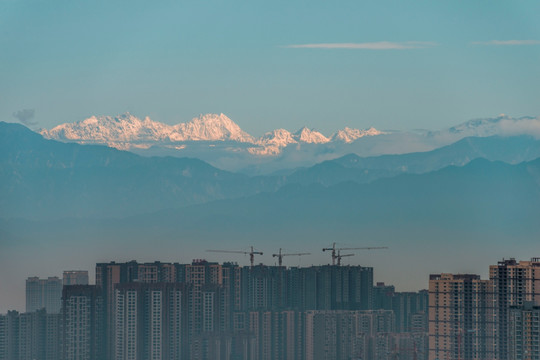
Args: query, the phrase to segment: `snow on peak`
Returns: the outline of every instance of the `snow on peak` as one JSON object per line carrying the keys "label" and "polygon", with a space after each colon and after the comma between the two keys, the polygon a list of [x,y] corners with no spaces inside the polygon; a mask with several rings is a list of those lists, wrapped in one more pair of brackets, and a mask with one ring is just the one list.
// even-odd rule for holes
{"label": "snow on peak", "polygon": [[262,137],[257,140],[255,144],[260,146],[247,148],[251,154],[258,155],[278,155],[281,151],[282,148],[286,147],[290,144],[297,143],[292,134],[288,130],[282,129],[277,129],[270,132],[265,133]]}
{"label": "snow on peak", "polygon": [[313,143],[317,144],[326,143],[330,141],[330,139],[329,139],[319,132],[315,130],[311,129],[306,128],[308,127],[303,127],[294,134],[294,138],[299,142],[308,143]]}
{"label": "snow on peak", "polygon": [[95,116],[73,123],[68,123],[59,125],[50,130],[42,129],[41,133],[44,137],[52,139],[74,141],[100,142],[127,142],[153,140],[161,140],[169,134],[168,125],[153,121],[147,117],[142,120],[128,113],[116,116]]}
{"label": "snow on peak", "polygon": [[202,114],[198,117],[194,118],[189,122],[175,125],[174,128],[178,133],[177,141],[188,140],[194,141],[201,140],[210,140],[214,141],[219,140],[229,140],[243,142],[253,142],[254,140],[252,136],[242,130],[240,127],[224,114],[210,114],[202,115]]}
{"label": "snow on peak", "polygon": [[283,129],[277,129],[270,132],[265,133],[258,141],[259,144],[264,145],[275,145],[280,147],[284,147],[288,145],[288,144],[297,143],[297,142],[293,137],[292,133],[287,130]]}
{"label": "snow on peak", "polygon": [[201,115],[187,123],[181,123],[173,126],[154,121],[147,117],[142,120],[128,113],[116,116],[93,116],[78,122],[59,125],[50,130],[42,129],[41,134],[47,138],[67,141],[92,142],[111,144],[115,143],[117,148],[129,148],[125,143],[134,143],[164,141],[170,142],[208,140],[214,141],[225,140],[230,140],[242,142],[254,142],[253,138],[242,130],[239,126],[223,114],[213,114]]}
{"label": "snow on peak", "polygon": [[337,131],[333,136],[332,134],[331,140],[336,140],[341,141],[346,143],[350,143],[354,141],[359,138],[366,136],[374,136],[384,134],[384,133],[372,127],[362,130],[358,129],[354,129],[346,127],[342,130]]}
{"label": "snow on peak", "polygon": [[254,145],[247,148],[250,153],[258,155],[277,155],[286,147],[291,144],[322,144],[336,140],[347,143],[352,142],[360,137],[378,135],[383,133],[373,128],[361,130],[347,128],[339,131],[330,138],[315,130],[304,127],[294,134],[284,129],[277,129],[267,133],[257,139],[245,132],[234,122],[224,114],[202,114],[185,123],[170,125],[152,120],[148,117],[141,119],[129,113],[125,113],[117,116],[92,116],[86,119],[72,123],[61,124],[49,130],[45,129],[39,131],[46,138],[70,142],[103,144],[120,149],[147,148],[156,145],[180,147],[186,147],[180,143],[194,141],[228,141]]}

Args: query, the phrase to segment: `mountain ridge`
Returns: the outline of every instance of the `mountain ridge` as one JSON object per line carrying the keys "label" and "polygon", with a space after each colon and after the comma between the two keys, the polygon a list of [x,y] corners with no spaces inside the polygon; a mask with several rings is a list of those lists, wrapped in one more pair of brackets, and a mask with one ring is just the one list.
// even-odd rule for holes
{"label": "mountain ridge", "polygon": [[147,156],[196,157],[216,167],[249,175],[264,175],[271,174],[286,168],[309,167],[326,160],[330,160],[352,153],[364,157],[401,154],[430,151],[453,143],[466,137],[509,136],[528,135],[540,140],[540,117],[527,117],[515,118],[502,114],[493,118],[473,119],[450,128],[434,131],[426,130],[404,131],[387,130],[381,131],[372,127],[362,130],[346,127],[328,136],[305,126],[295,132],[284,129],[276,129],[268,132],[257,138],[244,131],[233,121],[224,114],[214,114],[200,115],[188,122],[174,125],[168,125],[154,121],[149,118],[140,119],[127,113],[116,117],[110,116],[92,117],[78,122],[59,125],[50,130],[40,129],[41,134],[47,138],[67,142],[75,142],[83,144],[101,144]]}
{"label": "mountain ridge", "polygon": [[242,130],[239,126],[224,114],[202,114],[188,122],[174,125],[169,125],[152,120],[148,116],[142,119],[127,113],[116,116],[94,116],[77,122],[60,124],[49,130],[40,128],[39,133],[46,138],[63,141],[86,143],[106,144],[111,147],[127,150],[131,148],[147,148],[158,143],[167,144],[195,141],[230,141],[251,144],[250,153],[257,155],[274,155],[279,153],[281,148],[293,143],[322,144],[332,141],[351,142],[363,136],[375,136],[383,133],[373,128],[362,130],[346,128],[328,137],[315,130],[304,126],[296,132],[292,133],[284,129],[278,129],[264,134],[261,138],[256,138]]}

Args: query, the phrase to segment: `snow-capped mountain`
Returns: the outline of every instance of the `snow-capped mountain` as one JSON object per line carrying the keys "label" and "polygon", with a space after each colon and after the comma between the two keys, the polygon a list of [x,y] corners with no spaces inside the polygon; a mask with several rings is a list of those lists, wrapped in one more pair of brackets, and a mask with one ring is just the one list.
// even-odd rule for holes
{"label": "snow-capped mountain", "polygon": [[346,143],[350,143],[362,137],[367,136],[373,136],[385,134],[384,133],[372,127],[366,130],[352,129],[346,126],[343,130],[339,130],[331,137],[330,141],[341,141]]}
{"label": "snow-capped mountain", "polygon": [[307,143],[317,144],[321,144],[326,143],[330,141],[330,139],[326,137],[322,134],[319,132],[312,129],[308,129],[307,127],[304,127],[298,131],[294,134],[294,138],[298,140],[296,141]]}
{"label": "snow-capped mountain", "polygon": [[467,137],[506,136],[527,135],[540,139],[540,117],[528,117],[514,118],[504,115],[492,118],[470,120],[454,127],[436,131],[421,130],[417,131],[380,131],[374,128],[360,129],[345,128],[327,136],[316,130],[304,127],[293,133],[285,129],[276,129],[256,138],[242,130],[236,123],[223,114],[213,114],[201,115],[185,123],[170,125],[154,121],[147,117],[142,119],[127,113],[119,116],[94,116],[78,122],[59,125],[49,130],[39,131],[43,136],[50,139],[85,144],[102,144],[148,156],[160,156],[193,157],[201,159],[219,168],[234,171],[244,171],[249,174],[262,174],[302,166],[310,166],[316,163],[353,153],[362,157],[428,151],[448,145]]}
{"label": "snow-capped mountain", "polygon": [[242,130],[240,127],[224,114],[205,114],[193,119],[190,122],[178,124],[172,127],[176,130],[177,137],[170,140],[177,141],[232,141],[252,143],[254,142],[254,138],[250,135]]}
{"label": "snow-capped mountain", "polygon": [[191,141],[219,141],[254,142],[253,137],[241,130],[239,126],[223,114],[213,114],[201,115],[187,123],[181,123],[173,126],[154,121],[147,117],[142,120],[128,113],[116,116],[94,116],[78,122],[59,125],[50,130],[43,129],[39,132],[46,138],[64,141],[69,141],[81,143],[98,143],[121,149],[140,148],[146,148],[159,143],[169,143]]}
{"label": "snow-capped mountain", "polygon": [[363,136],[375,136],[383,133],[375,129],[362,130],[346,128],[328,137],[315,130],[304,127],[294,133],[284,129],[277,129],[267,133],[258,139],[243,131],[240,127],[224,114],[211,114],[201,115],[188,122],[174,125],[169,125],[152,120],[148,117],[141,119],[128,113],[116,116],[93,116],[87,119],[73,123],[61,124],[49,130],[43,129],[39,132],[46,138],[70,142],[103,144],[120,149],[145,149],[155,145],[178,149],[186,148],[183,143],[202,141],[225,141],[249,145],[245,148],[252,155],[277,155],[286,147],[291,144],[324,144],[334,140],[349,143]]}

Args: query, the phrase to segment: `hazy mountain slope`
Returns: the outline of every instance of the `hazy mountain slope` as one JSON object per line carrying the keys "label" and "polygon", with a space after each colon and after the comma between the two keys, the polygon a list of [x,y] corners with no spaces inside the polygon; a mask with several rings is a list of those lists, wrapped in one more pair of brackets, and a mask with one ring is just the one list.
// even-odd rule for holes
{"label": "hazy mountain slope", "polygon": [[307,226],[317,228],[340,224],[345,228],[360,230],[362,226],[394,226],[412,223],[439,224],[444,228],[455,226],[487,226],[492,229],[506,226],[523,230],[528,226],[538,223],[537,219],[540,212],[540,159],[517,165],[512,165],[479,159],[463,167],[449,167],[435,172],[419,175],[401,175],[393,178],[381,179],[365,185],[349,182],[326,188],[320,185],[301,186],[297,185],[286,186],[275,193],[266,193],[242,199],[226,200],[168,212],[163,212],[155,217],[145,217],[151,221],[156,221],[165,225],[168,217],[185,219],[183,226],[198,228],[210,218],[219,219],[233,228],[238,227],[264,230],[276,226],[284,228]]}
{"label": "hazy mountain slope", "polygon": [[[343,183],[332,187],[289,185],[274,193],[263,193],[245,198],[223,200],[121,219],[65,219],[43,222],[0,219],[0,227],[6,245],[0,259],[9,263],[10,253],[23,258],[29,248],[40,249],[46,262],[60,260],[74,247],[81,256],[67,256],[91,268],[96,261],[139,259],[188,262],[195,258],[206,258],[212,261],[232,260],[246,264],[248,259],[240,255],[206,253],[205,249],[244,249],[250,244],[264,251],[265,255],[257,258],[257,262],[274,263],[271,253],[281,247],[295,251],[302,250],[313,254],[301,259],[287,259],[287,264],[313,264],[328,263],[330,259],[321,249],[335,241],[351,246],[389,245],[387,251],[357,252],[355,257],[347,258],[345,263],[355,263],[375,267],[375,279],[400,284],[401,290],[424,287],[430,272],[471,271],[471,263],[475,264],[473,269],[485,268],[503,257],[525,258],[539,255],[538,236],[540,229],[540,160],[516,165],[476,160],[463,167],[449,167],[435,172],[417,175],[408,174],[375,181],[369,184]],[[163,257],[163,249],[167,249],[167,256]]]}
{"label": "hazy mountain slope", "polygon": [[[540,159],[516,165],[512,165],[478,159],[463,167],[448,167],[434,172],[418,175],[405,174],[392,178],[380,179],[368,184],[349,182],[330,187],[314,184],[308,186],[288,185],[273,193],[263,193],[249,197],[223,200],[116,220],[107,226],[132,229],[148,227],[169,233],[187,234],[198,233],[197,237],[218,236],[228,239],[257,234],[262,238],[267,234],[283,234],[303,232],[311,236],[333,232],[339,237],[341,233],[361,233],[391,228],[396,229],[408,229],[416,227],[437,228],[442,232],[460,230],[466,231],[477,230],[487,234],[503,230],[517,234],[533,234],[540,229],[538,218],[540,211]],[[490,241],[487,237],[481,241]]]}
{"label": "hazy mountain slope", "polygon": [[[242,197],[264,191],[275,191],[283,184],[320,184],[328,186],[348,181],[363,183],[408,172],[419,173],[432,171],[450,165],[462,165],[477,157],[485,157],[492,160],[503,160],[512,163],[540,156],[540,141],[530,137],[501,137],[467,138],[445,147],[428,152],[366,158],[350,155],[332,161],[328,161],[281,176],[251,177],[219,170],[197,159],[166,157],[144,157],[102,146],[62,143],[44,139],[21,125],[0,123],[0,172],[2,187],[0,194],[0,216],[10,216],[48,219],[67,216],[95,216],[99,217],[126,216],[228,198]],[[306,144],[313,147],[319,144]]]}
{"label": "hazy mountain slope", "polygon": [[477,158],[482,158],[492,161],[501,161],[512,164],[531,160],[540,157],[540,140],[530,136],[520,136],[508,137],[493,136],[489,137],[471,137],[460,140],[455,143],[431,151],[397,155],[385,155],[373,157],[361,157],[355,154],[350,154],[340,158],[326,161],[308,168],[299,169],[286,176],[286,183],[299,183],[303,184],[318,183],[325,185],[333,185],[346,181],[352,181],[360,183],[366,183],[379,178],[390,177],[405,173],[422,173],[434,171],[451,165],[462,166]]}
{"label": "hazy mountain slope", "polygon": [[345,167],[365,169],[374,169],[395,170],[403,172],[420,173],[436,170],[451,165],[462,166],[474,159],[481,158],[493,161],[501,161],[512,164],[535,159],[540,157],[540,139],[525,135],[506,137],[499,136],[481,137],[468,137],[446,146],[427,152],[420,152],[397,155],[385,155],[374,157],[362,157],[352,154],[333,160]]}
{"label": "hazy mountain slope", "polygon": [[83,217],[88,216],[108,217],[113,216],[124,216],[172,207],[176,207],[230,197],[244,196],[264,190],[272,190],[276,187],[273,179],[254,178],[219,170],[198,159],[164,157],[160,158],[145,158],[131,153],[105,147],[62,143],[44,139],[21,125],[0,123],[0,217],[52,218],[71,216]]}

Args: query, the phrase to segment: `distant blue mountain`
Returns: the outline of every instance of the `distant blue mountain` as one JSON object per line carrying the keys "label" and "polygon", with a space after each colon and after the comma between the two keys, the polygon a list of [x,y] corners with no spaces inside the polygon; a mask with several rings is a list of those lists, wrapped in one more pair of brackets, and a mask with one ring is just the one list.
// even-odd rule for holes
{"label": "distant blue mountain", "polygon": [[119,217],[174,207],[178,207],[230,197],[244,196],[268,189],[275,190],[275,182],[266,184],[264,178],[254,178],[217,169],[198,159],[165,157],[149,158],[103,146],[81,145],[48,140],[21,125],[0,122],[0,217],[17,217],[47,219],[70,216],[79,217]]}
{"label": "distant blue mountain", "polygon": [[286,176],[287,183],[300,183],[305,184],[318,183],[330,186],[346,181],[352,181],[362,183],[367,183],[379,178],[390,177],[406,173],[418,174],[434,171],[449,166],[463,166],[475,159],[483,158],[492,161],[500,161],[511,164],[532,160],[540,157],[540,141],[531,136],[518,136],[508,137],[493,136],[489,137],[468,137],[446,146],[430,151],[396,155],[386,155],[371,157],[361,157],[355,154],[351,154],[332,160],[325,161],[312,167],[297,170]]}
{"label": "distant blue mountain", "polygon": [[[471,138],[431,152],[369,158],[348,156],[284,175],[254,178],[219,170],[197,159],[147,158],[104,147],[67,144],[46,140],[22,126],[0,123],[0,239],[2,243],[0,258],[4,261],[27,255],[28,249],[44,251],[43,263],[63,263],[67,258],[90,262],[87,268],[97,259],[110,260],[140,257],[144,260],[186,261],[207,255],[204,250],[210,248],[239,249],[251,244],[265,251],[280,248],[311,251],[317,264],[327,260],[319,249],[335,241],[357,246],[384,245],[391,248],[383,253],[360,254],[346,261],[375,266],[382,279],[394,279],[414,288],[425,287],[428,272],[454,271],[483,268],[502,257],[538,256],[540,227],[540,159],[518,163],[514,162],[535,156],[538,150],[536,140],[528,138]],[[236,257],[208,256],[209,260],[236,260]],[[489,161],[478,157],[508,161]],[[273,258],[260,258],[267,263]]]}
{"label": "distant blue mountain", "polygon": [[[274,201],[284,194],[292,199],[301,195],[307,188],[290,185],[320,184],[322,191],[309,190],[315,199],[335,191],[333,186],[338,185],[337,190],[351,187],[347,182],[360,184],[369,183],[382,178],[394,178],[391,189],[408,184],[410,177],[395,176],[411,173],[426,174],[451,165],[462,166],[477,158],[516,163],[540,156],[540,141],[530,137],[500,137],[466,138],[451,145],[427,152],[362,158],[355,155],[350,155],[278,176],[266,176],[250,177],[217,169],[202,161],[193,158],[145,157],[103,146],[64,143],[48,140],[19,124],[0,123],[0,217],[14,217],[34,219],[52,219],[66,217],[123,217],[211,202],[222,199],[235,199],[263,193],[262,197],[275,196]],[[335,203],[333,207],[346,209],[347,199],[354,198],[356,191],[344,196],[342,205]],[[436,189],[440,190],[452,187],[436,180]],[[252,210],[246,217],[266,211],[263,207]],[[368,199],[375,191],[375,184],[362,197]],[[307,214],[318,207],[297,210]],[[494,182],[496,178],[486,180],[486,186]],[[308,197],[302,202],[309,203],[314,200]],[[285,207],[294,209],[294,203]],[[274,208],[276,214],[284,212]],[[235,209],[226,211],[229,216]],[[282,186],[286,187],[273,195]]]}
{"label": "distant blue mountain", "polygon": [[[47,261],[57,261],[72,245],[96,258],[112,260],[136,257],[146,260],[188,261],[203,257],[213,261],[243,260],[238,256],[227,254],[207,254],[204,249],[241,249],[251,244],[267,253],[280,248],[308,251],[314,255],[301,260],[306,264],[316,264],[330,261],[319,249],[333,242],[339,242],[347,247],[368,246],[389,246],[387,251],[357,252],[355,258],[347,258],[347,262],[376,266],[376,279],[392,279],[401,287],[412,289],[426,287],[428,272],[479,271],[503,257],[511,256],[525,258],[539,255],[538,236],[540,232],[540,159],[515,165],[478,159],[462,167],[451,166],[426,174],[403,174],[395,177],[376,180],[368,184],[347,182],[332,186],[289,184],[274,192],[261,193],[243,198],[221,200],[118,219],[64,219],[44,222],[13,219],[0,219],[0,228],[5,248],[14,253],[24,251],[21,246],[34,247],[44,243],[49,254]],[[269,255],[256,260],[267,263],[273,260]]]}

